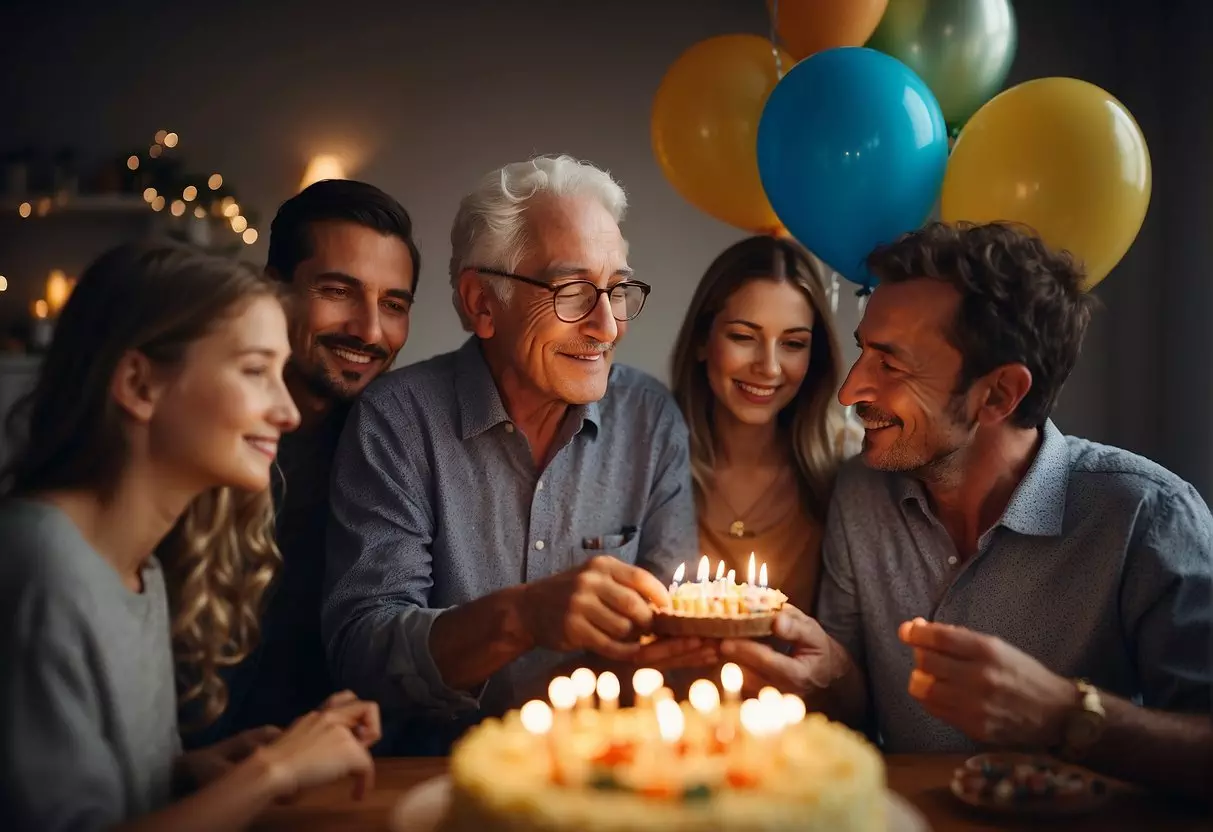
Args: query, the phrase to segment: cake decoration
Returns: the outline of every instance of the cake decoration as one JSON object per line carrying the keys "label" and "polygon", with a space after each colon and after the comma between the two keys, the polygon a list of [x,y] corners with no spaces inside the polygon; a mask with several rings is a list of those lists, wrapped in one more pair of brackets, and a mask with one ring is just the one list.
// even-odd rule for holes
{"label": "cake decoration", "polygon": [[724,573],[724,560],[719,561],[714,580],[709,580],[710,564],[706,554],[700,559],[696,581],[684,582],[686,564],[680,564],[669,587],[671,601],[668,607],[654,609],[653,633],[660,636],[694,636],[711,638],[746,637],[762,637],[771,633],[775,615],[788,599],[779,589],[768,587],[767,564],[763,562],[755,575],[756,557],[751,552],[747,580],[744,584],[736,583],[734,570]]}

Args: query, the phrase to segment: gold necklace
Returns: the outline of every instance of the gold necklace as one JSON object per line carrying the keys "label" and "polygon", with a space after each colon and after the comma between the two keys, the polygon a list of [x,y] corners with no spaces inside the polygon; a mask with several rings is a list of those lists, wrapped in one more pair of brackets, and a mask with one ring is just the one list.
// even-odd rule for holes
{"label": "gold necklace", "polygon": [[755,502],[744,513],[737,511],[727,497],[722,489],[718,491],[719,497],[735,518],[729,525],[728,534],[732,537],[740,539],[756,537],[758,533],[746,528],[745,520],[757,507],[765,502],[768,495],[772,493],[785,477],[788,469],[784,470],[777,474]]}

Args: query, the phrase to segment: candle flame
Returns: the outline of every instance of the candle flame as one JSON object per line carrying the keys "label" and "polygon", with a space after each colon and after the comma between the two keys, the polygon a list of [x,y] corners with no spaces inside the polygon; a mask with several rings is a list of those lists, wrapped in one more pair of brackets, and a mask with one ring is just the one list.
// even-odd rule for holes
{"label": "candle flame", "polygon": [[597,679],[593,671],[588,668],[583,667],[575,670],[570,677],[575,695],[579,698],[585,698],[591,696],[595,693]]}
{"label": "candle flame", "polygon": [[767,732],[767,719],[762,705],[757,699],[747,699],[740,705],[739,718],[743,728],[750,734],[756,736],[764,736]]}
{"label": "candle flame", "polygon": [[685,722],[683,713],[679,704],[672,699],[662,699],[655,704],[655,712],[659,730],[662,740],[668,743],[673,743],[682,738]]}
{"label": "candle flame", "polygon": [[736,693],[742,688],[743,682],[743,678],[741,668],[736,663],[730,662],[723,665],[721,672],[721,684],[725,691],[732,693]]}
{"label": "candle flame", "polygon": [[707,555],[702,555],[697,572],[697,582],[706,582],[708,579],[710,571],[710,565]]}
{"label": "candle flame", "polygon": [[691,684],[688,693],[688,699],[692,707],[698,712],[706,716],[718,709],[720,702],[719,692],[715,684],[707,679],[699,679]]}
{"label": "candle flame", "polygon": [[752,551],[749,561],[747,580],[747,584],[753,585],[755,581],[755,570],[756,566],[755,561],[755,555]]}
{"label": "candle flame", "polygon": [[613,701],[618,699],[620,694],[620,684],[617,676],[612,671],[606,671],[597,678],[597,692],[598,698],[602,701]]}
{"label": "candle flame", "polygon": [[679,583],[683,581],[685,577],[686,567],[684,562],[679,565],[674,574],[673,579],[674,583]]}
{"label": "candle flame", "polygon": [[720,581],[724,578],[724,569],[725,565],[723,560],[721,560],[718,565],[718,568],[715,575],[715,580]]}
{"label": "candle flame", "polygon": [[633,675],[633,687],[636,694],[642,696],[650,696],[664,684],[664,678],[661,672],[652,668],[640,668]]}
{"label": "candle flame", "polygon": [[767,566],[764,562],[761,566],[759,578],[759,586],[765,589],[768,585],[768,577]]}
{"label": "candle flame", "polygon": [[577,697],[572,680],[566,676],[559,676],[550,681],[548,692],[552,706],[560,711],[571,709],[575,704]]}
{"label": "candle flame", "polygon": [[553,721],[553,714],[547,703],[540,700],[530,700],[520,708],[520,719],[525,730],[534,735],[544,735],[551,729]]}
{"label": "candle flame", "polygon": [[781,706],[783,696],[778,690],[771,686],[764,686],[759,692],[757,697],[760,704],[768,708],[777,707]]}
{"label": "candle flame", "polygon": [[781,710],[782,720],[785,725],[789,726],[797,724],[803,721],[806,715],[807,710],[804,701],[799,697],[793,694],[786,694],[782,697]]}
{"label": "candle flame", "polygon": [[736,573],[734,569],[730,569],[727,574],[727,582],[731,585],[735,585],[736,581]]}

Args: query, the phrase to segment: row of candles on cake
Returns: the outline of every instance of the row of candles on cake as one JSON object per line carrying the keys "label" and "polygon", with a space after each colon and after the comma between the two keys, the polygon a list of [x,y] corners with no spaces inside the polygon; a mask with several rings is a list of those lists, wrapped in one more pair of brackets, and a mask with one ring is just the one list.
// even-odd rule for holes
{"label": "row of candles on cake", "polygon": [[[767,566],[764,561],[758,569],[756,582],[756,555],[752,552],[749,560],[746,586],[768,587],[768,577]],[[711,584],[723,587],[732,585],[736,583],[736,571],[731,569],[725,572],[725,564],[722,559],[718,564],[714,579]],[[709,585],[710,563],[707,555],[703,555],[700,560],[697,571],[696,584],[703,586]],[[680,564],[674,574],[672,583],[669,589],[671,593],[684,581],[686,573],[686,562]]]}
{"label": "row of candles on cake", "polygon": [[[756,738],[771,737],[804,720],[807,709],[802,699],[792,694],[782,694],[773,687],[763,687],[756,698],[741,700],[743,677],[740,666],[730,661],[721,668],[720,690],[710,679],[697,679],[688,689],[688,705],[708,722],[718,727],[717,737],[728,742],[735,736],[738,725],[746,735]],[[569,676],[558,676],[549,683],[548,701],[532,700],[523,705],[519,714],[523,727],[529,732],[539,736],[568,729],[573,712],[595,710],[610,714],[618,710],[620,687],[619,678],[609,670],[597,676],[589,668],[579,668]],[[685,714],[658,669],[640,668],[633,675],[632,682],[637,710],[654,712],[660,738],[668,744],[681,740],[685,727]]]}

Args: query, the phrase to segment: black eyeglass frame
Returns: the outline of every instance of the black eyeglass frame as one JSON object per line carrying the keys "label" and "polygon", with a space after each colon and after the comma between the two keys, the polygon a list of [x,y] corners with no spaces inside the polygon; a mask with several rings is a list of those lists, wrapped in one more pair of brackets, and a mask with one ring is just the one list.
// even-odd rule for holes
{"label": "black eyeglass frame", "polygon": [[[496,269],[474,266],[472,270],[480,274],[510,279],[548,290],[552,293],[553,312],[559,320],[568,323],[577,323],[588,317],[598,305],[599,298],[605,294],[611,300],[610,295],[622,287],[637,287],[642,291],[641,301],[635,314],[622,318],[612,313],[616,320],[622,322],[633,320],[640,315],[643,310],[652,287],[645,282],[628,279],[605,288],[600,288],[591,281],[580,279],[562,282],[557,285],[544,281]],[[578,285],[587,285],[596,293],[594,301],[583,314],[572,320],[567,319],[560,314],[557,308],[558,295],[563,290]]]}

